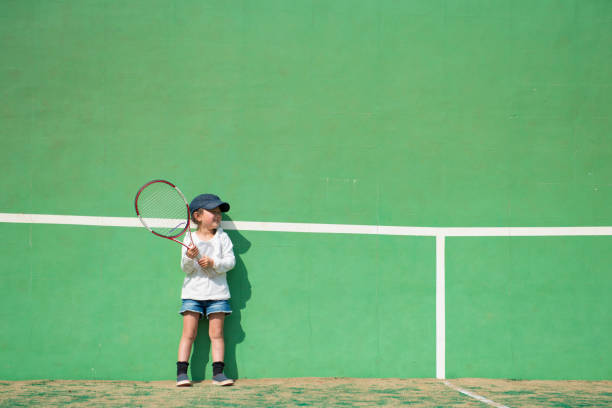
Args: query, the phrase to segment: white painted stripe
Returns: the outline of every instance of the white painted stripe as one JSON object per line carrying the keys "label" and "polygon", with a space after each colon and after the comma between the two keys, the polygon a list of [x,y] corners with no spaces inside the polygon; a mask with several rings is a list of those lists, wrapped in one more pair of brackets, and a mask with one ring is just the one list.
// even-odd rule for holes
{"label": "white painted stripe", "polygon": [[457,236],[461,237],[478,236],[506,236],[510,237],[525,236],[603,236],[612,235],[612,227],[608,226],[597,226],[593,227],[478,227],[456,228],[438,228],[439,233],[446,236]]}
{"label": "white painted stripe", "polygon": [[221,226],[225,229],[277,232],[323,233],[357,234],[372,235],[390,235],[413,236],[436,236],[436,229],[427,227],[409,227],[387,226],[365,225],[339,224],[294,223],[262,222],[234,221],[223,221]]}
{"label": "white painted stripe", "polygon": [[[457,228],[390,226],[339,224],[296,223],[233,221],[222,221],[222,228],[229,230],[262,231],[275,232],[325,233],[390,235],[409,236],[459,236],[463,237],[476,236],[593,236],[612,235],[612,227],[608,226],[590,227],[475,227]],[[0,213],[0,223],[60,224],[123,227],[142,227],[137,217],[109,217],[12,213]]]}
{"label": "white painted stripe", "polygon": [[461,393],[477,400],[491,406],[499,408],[510,408],[506,406],[495,402],[479,395],[466,390],[462,388],[456,386],[447,381],[442,381],[445,385]]}
{"label": "white painted stripe", "polygon": [[0,213],[0,222],[7,223],[52,224],[79,225],[102,226],[135,227],[143,227],[137,217],[108,217],[86,216],[62,215],[36,214],[22,214]]}
{"label": "white painted stripe", "polygon": [[436,378],[441,379],[445,379],[445,237],[439,234],[436,238]]}
{"label": "white painted stripe", "polygon": [[[281,232],[318,233],[332,233],[378,235],[430,236],[435,236],[436,228],[420,227],[409,227],[362,225],[340,224],[292,223],[264,222],[234,221],[222,221],[222,228],[230,230]],[[7,213],[0,213],[0,222],[9,223],[57,224],[120,227],[141,227],[142,225],[137,217],[107,217],[62,215]],[[160,220],[159,222],[151,221],[151,227],[167,226],[168,220]],[[178,219],[170,221],[177,224],[183,220]]]}

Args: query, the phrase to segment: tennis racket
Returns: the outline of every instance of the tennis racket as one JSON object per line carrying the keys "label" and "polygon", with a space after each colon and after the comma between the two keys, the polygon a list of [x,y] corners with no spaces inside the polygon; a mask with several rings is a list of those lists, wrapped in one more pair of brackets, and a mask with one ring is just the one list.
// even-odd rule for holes
{"label": "tennis racket", "polygon": [[[187,232],[193,245],[193,239],[190,228],[190,211],[189,206],[182,192],[173,184],[165,180],[154,180],[147,183],[138,190],[135,199],[135,208],[137,216],[144,227],[157,236],[174,241],[188,248],[190,247],[177,239]],[[197,260],[202,257],[198,253]]]}

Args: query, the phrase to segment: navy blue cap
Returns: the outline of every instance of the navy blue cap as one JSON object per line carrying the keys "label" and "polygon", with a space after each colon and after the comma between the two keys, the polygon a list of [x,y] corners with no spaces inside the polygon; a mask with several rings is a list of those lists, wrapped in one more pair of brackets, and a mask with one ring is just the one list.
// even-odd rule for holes
{"label": "navy blue cap", "polygon": [[217,196],[213,194],[201,194],[196,197],[191,201],[190,206],[190,210],[192,214],[197,210],[202,208],[204,209],[211,210],[217,207],[220,207],[221,212],[225,212],[229,211],[230,207],[229,203],[223,201]]}

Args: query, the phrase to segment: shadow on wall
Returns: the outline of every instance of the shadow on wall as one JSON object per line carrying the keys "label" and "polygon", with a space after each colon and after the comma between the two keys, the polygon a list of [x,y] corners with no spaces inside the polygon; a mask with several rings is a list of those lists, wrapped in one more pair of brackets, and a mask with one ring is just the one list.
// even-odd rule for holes
{"label": "shadow on wall", "polygon": [[[245,340],[245,334],[241,325],[241,314],[251,296],[251,288],[246,267],[240,255],[246,253],[252,244],[241,235],[239,231],[227,231],[233,243],[236,260],[236,265],[227,275],[231,296],[232,314],[225,319],[224,329],[225,347],[225,374],[231,378],[239,379],[239,372],[236,361],[236,353],[237,345]],[[197,336],[194,343],[190,366],[191,370],[191,377],[193,381],[201,381],[212,377],[212,363],[210,359],[210,340],[208,334],[208,320],[204,319],[199,322]],[[223,220],[232,221],[229,216],[223,213]]]}

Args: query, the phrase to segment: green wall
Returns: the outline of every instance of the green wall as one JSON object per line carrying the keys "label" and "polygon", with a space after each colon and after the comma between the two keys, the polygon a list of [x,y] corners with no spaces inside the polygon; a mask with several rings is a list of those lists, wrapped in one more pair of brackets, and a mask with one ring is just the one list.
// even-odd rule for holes
{"label": "green wall", "polygon": [[446,361],[448,377],[468,377],[542,379],[611,379],[610,354],[612,347],[609,342],[612,326],[610,319],[612,284],[610,272],[610,255],[612,251],[612,239],[608,237],[471,237],[467,238],[447,238],[446,251],[446,323]]}
{"label": "green wall", "polygon": [[[215,192],[232,204],[232,220],[416,226],[612,226],[612,145],[611,128],[612,3],[604,0],[544,1],[443,0],[419,1],[129,1],[7,1],[0,2],[0,182],[0,212],[133,217],[133,196],[140,185],[153,178],[172,179],[190,197],[205,191]],[[227,322],[229,373],[243,378],[300,376],[435,377],[435,238],[230,231],[240,262],[229,275],[235,313]],[[135,228],[1,224],[0,379],[51,378],[172,379],[181,324],[177,311],[180,291],[179,248]],[[447,376],[611,379],[610,267],[612,238],[447,238]],[[208,345],[204,330],[196,345],[192,375],[203,379]]]}

